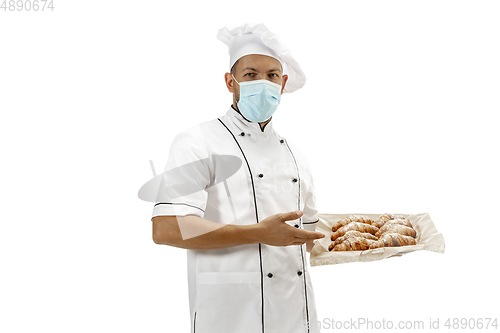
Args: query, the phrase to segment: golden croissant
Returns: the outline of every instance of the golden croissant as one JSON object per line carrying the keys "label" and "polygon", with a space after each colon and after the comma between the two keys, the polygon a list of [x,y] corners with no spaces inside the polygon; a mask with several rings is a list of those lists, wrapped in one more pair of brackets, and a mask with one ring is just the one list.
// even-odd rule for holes
{"label": "golden croissant", "polygon": [[333,247],[345,241],[346,239],[356,237],[361,237],[366,239],[377,240],[378,240],[378,238],[372,234],[368,233],[363,233],[359,231],[355,230],[351,230],[347,232],[343,235],[344,236],[339,237],[332,243]]}
{"label": "golden croissant", "polygon": [[387,223],[396,223],[404,225],[408,227],[412,228],[412,225],[409,220],[404,217],[400,215],[394,215],[386,213],[380,216],[375,220],[371,224],[379,228],[383,226]]}
{"label": "golden croissant", "polygon": [[374,234],[380,229],[369,224],[358,222],[352,222],[340,228],[335,232],[331,235],[331,240],[333,241],[337,239],[337,238],[345,235],[348,231],[353,230],[359,231],[363,233],[369,233]]}
{"label": "golden croissant", "polygon": [[406,236],[416,237],[416,232],[413,228],[400,224],[394,223],[390,223],[393,221],[388,221],[384,226],[379,229],[375,235],[379,238],[384,234],[387,233],[397,233]]}
{"label": "golden croissant", "polygon": [[361,237],[352,237],[345,240],[341,243],[333,247],[333,243],[329,246],[329,250],[332,251],[345,251],[363,251],[369,249],[370,249],[371,244],[379,242],[376,240],[368,239]]}
{"label": "golden croissant", "polygon": [[394,217],[390,214],[386,213],[376,218],[373,223],[371,223],[372,225],[377,227],[380,228],[388,221],[394,219]]}
{"label": "golden croissant", "polygon": [[413,228],[412,224],[410,222],[408,219],[402,216],[398,215],[394,215],[394,219],[387,222],[390,223],[396,223],[407,226],[408,227]]}
{"label": "golden croissant", "polygon": [[372,220],[367,217],[362,215],[350,214],[345,218],[333,223],[332,230],[334,232],[338,230],[340,228],[352,222],[359,222],[368,224],[372,224],[374,220]]}
{"label": "golden croissant", "polygon": [[374,242],[370,244],[370,249],[373,249],[381,247],[395,247],[411,245],[416,245],[416,241],[413,237],[409,236],[405,236],[397,233],[385,233],[379,240]]}

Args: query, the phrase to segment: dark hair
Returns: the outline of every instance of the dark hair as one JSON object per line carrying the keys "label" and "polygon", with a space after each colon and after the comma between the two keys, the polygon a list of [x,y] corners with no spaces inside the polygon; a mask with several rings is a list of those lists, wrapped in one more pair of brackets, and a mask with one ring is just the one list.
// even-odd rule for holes
{"label": "dark hair", "polygon": [[236,70],[239,60],[239,58],[233,65],[231,68],[231,74],[234,76],[236,74]]}

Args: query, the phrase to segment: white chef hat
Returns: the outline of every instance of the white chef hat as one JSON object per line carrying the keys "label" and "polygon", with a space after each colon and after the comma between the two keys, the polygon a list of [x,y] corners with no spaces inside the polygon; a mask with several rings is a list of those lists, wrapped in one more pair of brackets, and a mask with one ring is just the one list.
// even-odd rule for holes
{"label": "white chef hat", "polygon": [[303,87],[306,81],[306,77],[297,61],[293,57],[290,52],[277,35],[272,32],[263,24],[252,25],[248,24],[243,25],[232,29],[226,27],[219,30],[217,38],[223,42],[229,47],[230,63],[230,70],[238,59],[246,55],[255,54],[267,55],[276,59],[283,65],[283,73],[288,75],[288,79],[285,86],[284,93],[290,93]]}

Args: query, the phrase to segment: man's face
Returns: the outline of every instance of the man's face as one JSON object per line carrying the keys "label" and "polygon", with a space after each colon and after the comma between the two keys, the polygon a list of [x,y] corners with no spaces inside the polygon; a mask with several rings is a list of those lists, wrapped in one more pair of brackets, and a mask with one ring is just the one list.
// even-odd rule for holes
{"label": "man's face", "polygon": [[[236,64],[236,67],[234,72],[234,76],[238,82],[243,82],[248,81],[265,79],[282,86],[281,93],[282,95],[288,76],[282,74],[282,67],[279,61],[271,57],[263,55],[256,55],[252,54],[240,58]],[[235,82],[230,73],[226,73],[226,84],[230,92],[233,92],[233,103],[236,108],[236,102],[239,101],[239,84]]]}

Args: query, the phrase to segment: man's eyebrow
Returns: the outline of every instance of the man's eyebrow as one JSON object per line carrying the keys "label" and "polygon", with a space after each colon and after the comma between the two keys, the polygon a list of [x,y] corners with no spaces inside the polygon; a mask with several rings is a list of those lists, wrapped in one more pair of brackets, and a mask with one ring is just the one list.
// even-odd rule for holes
{"label": "man's eyebrow", "polygon": [[258,71],[254,68],[248,67],[246,68],[244,68],[243,71],[249,70],[257,72]]}
{"label": "man's eyebrow", "polygon": [[[248,68],[244,68],[243,71],[250,70],[256,72],[258,72],[258,70],[254,68],[250,67],[246,67]],[[282,70],[279,68],[275,68],[268,70],[268,72],[279,72]]]}

